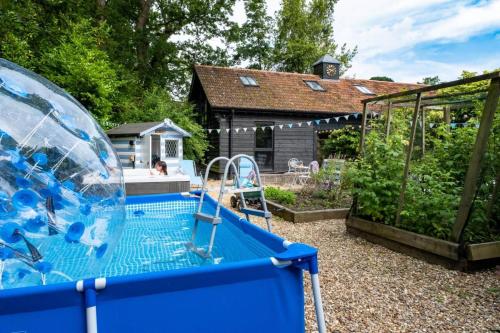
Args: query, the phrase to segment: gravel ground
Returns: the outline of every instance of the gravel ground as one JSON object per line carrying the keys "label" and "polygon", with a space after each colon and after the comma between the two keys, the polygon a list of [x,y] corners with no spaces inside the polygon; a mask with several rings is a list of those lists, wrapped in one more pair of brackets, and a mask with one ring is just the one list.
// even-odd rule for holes
{"label": "gravel ground", "polygon": [[[330,332],[500,332],[500,274],[494,270],[483,271],[472,274],[453,271],[396,252],[347,234],[343,220],[327,220],[310,223],[296,224],[284,221],[278,217],[273,217],[274,233],[290,241],[306,243],[319,248],[320,279],[327,327]],[[305,275],[306,287],[306,332],[316,332],[316,323],[308,276]],[[265,222],[253,217],[253,222],[264,228]],[[224,200],[228,208],[229,195]]]}

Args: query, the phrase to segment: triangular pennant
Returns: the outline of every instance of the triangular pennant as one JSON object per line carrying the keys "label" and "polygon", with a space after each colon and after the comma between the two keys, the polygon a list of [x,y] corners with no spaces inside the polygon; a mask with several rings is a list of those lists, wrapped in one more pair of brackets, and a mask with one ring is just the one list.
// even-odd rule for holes
{"label": "triangular pennant", "polygon": [[428,124],[430,125],[430,128],[433,128],[435,124],[433,123]]}
{"label": "triangular pennant", "polygon": [[241,128],[235,128],[236,133],[238,133],[240,129]]}
{"label": "triangular pennant", "polygon": [[291,123],[287,125],[289,126],[287,127],[292,128],[293,126],[293,124]]}
{"label": "triangular pennant", "polygon": [[330,122],[331,118],[326,118],[325,120],[327,124]]}
{"label": "triangular pennant", "polygon": [[247,132],[247,128],[243,128],[243,131],[246,133]]}
{"label": "triangular pennant", "polygon": [[341,117],[337,117],[333,118],[336,122],[338,122],[340,118]]}
{"label": "triangular pennant", "polygon": [[219,133],[220,135],[221,130],[220,129],[216,129],[217,133]]}
{"label": "triangular pennant", "polygon": [[451,128],[456,128],[457,124],[458,123],[452,123],[450,124]]}
{"label": "triangular pennant", "polygon": [[227,130],[226,128],[226,133],[229,133],[230,131],[229,127]]}
{"label": "triangular pennant", "polygon": [[209,135],[212,131],[212,129],[208,129],[208,130]]}
{"label": "triangular pennant", "polygon": [[257,128],[258,127],[252,127],[253,131],[256,132]]}
{"label": "triangular pennant", "polygon": [[297,123],[298,127],[301,127],[302,126],[302,122],[298,122],[300,123]]}
{"label": "triangular pennant", "polygon": [[480,124],[475,124],[475,127],[478,128],[480,127]]}
{"label": "triangular pennant", "polygon": [[349,116],[350,115],[346,115],[342,117],[344,117],[346,119],[344,120],[348,120]]}
{"label": "triangular pennant", "polygon": [[354,115],[355,119],[357,119],[359,115],[359,113],[355,113]]}
{"label": "triangular pennant", "polygon": [[274,127],[276,126],[270,126],[268,127],[272,130],[274,130]]}
{"label": "triangular pennant", "polygon": [[307,125],[310,126],[311,126],[312,122],[313,121],[307,121]]}
{"label": "triangular pennant", "polygon": [[283,124],[279,124],[281,125],[278,125],[280,129],[281,130],[282,130],[284,125]]}
{"label": "triangular pennant", "polygon": [[318,126],[319,125],[321,120],[315,120],[315,122]]}

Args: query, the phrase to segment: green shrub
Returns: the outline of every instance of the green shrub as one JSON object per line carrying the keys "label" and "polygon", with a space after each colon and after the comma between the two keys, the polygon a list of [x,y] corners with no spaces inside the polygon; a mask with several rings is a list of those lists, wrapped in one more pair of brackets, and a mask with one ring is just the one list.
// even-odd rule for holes
{"label": "green shrub", "polygon": [[292,205],[296,203],[296,195],[294,192],[273,187],[266,187],[265,189],[265,193],[266,199],[267,199],[278,202],[278,203]]}
{"label": "green shrub", "polygon": [[[451,128],[442,122],[427,130],[426,141],[426,153],[423,157],[419,134],[420,129],[417,125],[417,134],[408,177],[404,203],[397,227],[442,239],[449,239],[463,191],[464,181],[477,133],[477,120],[469,117],[468,127],[455,126]],[[394,225],[408,144],[411,111],[404,114],[403,110],[395,110],[390,135],[386,138],[383,121],[375,121],[371,123],[372,129],[367,135],[363,157],[355,161],[347,171],[347,176],[353,187],[352,192],[358,199],[358,215],[385,224]],[[479,181],[480,185],[474,196],[474,202],[463,239],[466,242],[481,242],[500,239],[498,214],[499,200],[494,200],[493,192],[498,191],[495,186],[498,182],[500,163],[498,158],[500,149],[500,114],[497,112],[488,144]],[[483,107],[483,103],[477,103],[474,111],[468,114],[480,115]]]}

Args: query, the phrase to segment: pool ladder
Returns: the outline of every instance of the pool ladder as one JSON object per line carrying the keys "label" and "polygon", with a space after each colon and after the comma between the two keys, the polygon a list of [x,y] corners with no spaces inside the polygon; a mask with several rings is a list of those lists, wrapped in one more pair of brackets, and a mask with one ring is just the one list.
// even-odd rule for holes
{"label": "pool ladder", "polygon": [[[210,161],[205,172],[204,182],[201,191],[201,195],[197,211],[194,215],[194,223],[191,240],[187,245],[191,249],[199,255],[205,258],[209,258],[213,248],[217,227],[222,221],[220,215],[220,208],[225,193],[235,193],[240,195],[242,206],[240,210],[245,215],[247,220],[250,221],[250,215],[255,216],[262,217],[266,220],[268,231],[272,231],[271,221],[272,215],[267,209],[264,193],[264,189],[262,183],[258,166],[253,158],[244,154],[238,154],[231,158],[223,157],[218,157]],[[211,167],[217,161],[226,161],[226,165],[220,187],[215,214],[213,215],[202,212],[205,195],[208,191],[208,178]],[[234,162],[243,159],[247,159],[252,163],[256,176],[257,186],[249,188],[240,188],[238,170]],[[200,221],[212,224],[209,244],[206,251],[197,247],[195,242]],[[244,194],[247,192],[260,192],[260,198],[263,210],[248,208],[246,204]],[[232,166],[234,173],[233,187],[226,187],[227,177]]]}

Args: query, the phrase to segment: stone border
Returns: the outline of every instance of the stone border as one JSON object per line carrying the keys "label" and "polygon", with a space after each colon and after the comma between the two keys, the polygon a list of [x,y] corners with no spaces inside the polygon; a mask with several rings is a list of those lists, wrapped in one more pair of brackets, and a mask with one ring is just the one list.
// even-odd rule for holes
{"label": "stone border", "polygon": [[463,270],[469,270],[494,265],[500,261],[500,242],[496,242],[473,244],[469,244],[462,250],[459,244],[419,234],[383,224],[370,221],[358,217],[350,216],[346,219],[346,228],[348,232],[396,251],[403,253],[451,268]]}
{"label": "stone border", "polygon": [[266,200],[268,210],[272,212],[273,214],[282,218],[285,220],[296,223],[309,222],[321,220],[334,219],[345,219],[349,212],[349,208],[331,209],[314,210],[302,211],[295,211],[283,206],[276,203],[272,201]]}

